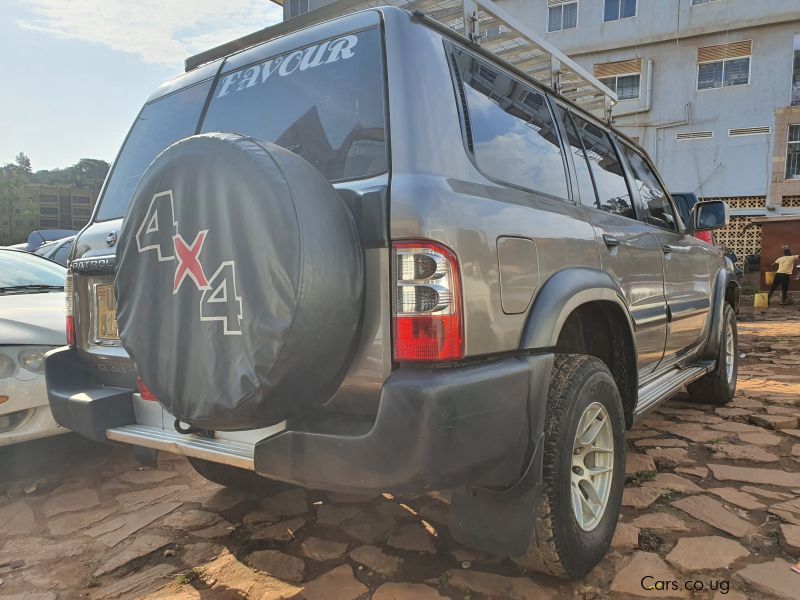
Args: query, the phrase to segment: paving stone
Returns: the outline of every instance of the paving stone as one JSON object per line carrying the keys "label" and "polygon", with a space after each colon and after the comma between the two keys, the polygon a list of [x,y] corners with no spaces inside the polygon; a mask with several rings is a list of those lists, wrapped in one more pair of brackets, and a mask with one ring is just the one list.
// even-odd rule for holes
{"label": "paving stone", "polygon": [[182,502],[166,502],[137,510],[135,513],[129,513],[105,520],[87,530],[86,534],[96,539],[107,546],[113,547],[137,531],[145,527],[156,520],[168,514],[180,506]]}
{"label": "paving stone", "polygon": [[800,497],[796,497],[791,499],[771,506],[768,510],[768,512],[777,516],[789,523],[796,525],[800,525]]}
{"label": "paving stone", "polygon": [[685,537],[680,539],[670,553],[666,556],[666,560],[675,566],[685,571],[728,569],[732,563],[750,555],[749,551],[738,542],[719,536],[709,536],[705,537]]}
{"label": "paving stone", "polygon": [[439,600],[446,597],[441,596],[438,591],[428,585],[411,583],[385,583],[378,588],[372,595],[372,600]]}
{"label": "paving stone", "polygon": [[800,558],[800,525],[786,524],[781,524],[779,532],[779,543],[781,547],[786,553],[795,558]]}
{"label": "paving stone", "polygon": [[2,600],[57,600],[58,596],[55,592],[31,592],[29,591],[24,593],[4,595],[2,596]]}
{"label": "paving stone", "polygon": [[100,500],[96,492],[90,488],[60,494],[49,498],[42,507],[42,511],[46,517],[51,517],[62,513],[75,512],[94,507],[100,504]]}
{"label": "paving stone", "polygon": [[779,460],[777,456],[754,445],[742,445],[721,443],[709,447],[714,452],[713,457],[716,459],[727,459],[737,461],[747,461],[765,463],[777,462]]}
{"label": "paving stone", "polygon": [[401,558],[390,556],[375,546],[370,545],[366,545],[357,548],[350,552],[349,556],[354,561],[365,566],[369,569],[388,577],[393,577],[398,573],[404,562]]}
{"label": "paving stone", "polygon": [[682,466],[680,467],[676,467],[675,471],[682,474],[690,475],[702,478],[706,478],[708,476],[709,472],[708,468],[703,466]]}
{"label": "paving stone", "polygon": [[[291,598],[298,598],[302,588],[293,585],[254,570],[240,561],[228,549],[224,549],[218,557],[203,567],[201,574],[202,583],[212,587],[190,598],[196,600],[200,598],[211,600],[243,600],[247,599],[270,600],[283,600]],[[165,596],[164,600],[174,600],[172,594]],[[193,591],[194,587],[184,586]]]}
{"label": "paving stone", "polygon": [[748,510],[758,510],[765,509],[767,506],[760,502],[752,495],[735,488],[727,487],[721,487],[719,488],[708,488],[707,491],[721,498],[729,503]]}
{"label": "paving stone", "polygon": [[33,529],[35,521],[33,512],[25,500],[19,500],[10,504],[0,508],[0,530],[3,536],[18,535],[29,535]]}
{"label": "paving stone", "polygon": [[346,551],[348,547],[347,543],[321,539],[314,537],[308,537],[300,546],[304,556],[315,561],[322,562],[340,558]]}
{"label": "paving stone", "polygon": [[223,546],[212,542],[197,542],[185,545],[180,556],[181,562],[189,568],[193,568],[208,562],[218,557],[225,549]]}
{"label": "paving stone", "polygon": [[74,513],[69,513],[47,520],[48,527],[52,535],[57,536],[68,535],[74,533],[101,521],[116,512],[114,508],[104,508],[100,507],[89,511]]}
{"label": "paving stone", "polygon": [[[488,555],[482,552],[470,549],[462,548],[455,548],[450,553],[455,560],[459,563],[468,562],[480,562],[486,560]],[[623,524],[618,522],[617,528],[619,531],[619,526]]]}
{"label": "paving stone", "polygon": [[176,496],[180,492],[188,489],[188,486],[182,485],[174,485],[170,486],[160,486],[156,488],[141,490],[120,494],[115,499],[123,506],[125,511],[134,511],[153,503],[164,498]]}
{"label": "paving stone", "polygon": [[[687,592],[679,585],[677,590],[670,589],[644,589],[660,581],[678,581],[678,577],[658,555],[651,553],[638,551],[634,553],[630,561],[616,573],[610,587],[611,591],[615,593],[647,598],[683,598],[688,597]],[[645,586],[642,579],[648,575],[653,580],[645,580]]]}
{"label": "paving stone", "polygon": [[641,472],[654,471],[656,470],[655,464],[652,458],[646,454],[635,452],[628,452],[626,455],[626,475],[629,475]]}
{"label": "paving stone", "polygon": [[743,423],[733,422],[726,421],[726,422],[711,425],[712,429],[719,431],[730,433],[740,433],[745,432],[758,433],[762,433],[766,430],[760,427]]}
{"label": "paving stone", "polygon": [[797,416],[798,410],[795,406],[767,405],[765,408],[766,413],[770,415],[781,415],[794,417],[796,420]]}
{"label": "paving stone", "polygon": [[704,490],[691,481],[681,476],[669,473],[658,473],[655,478],[642,484],[644,488],[655,488],[685,493],[700,493]]}
{"label": "paving stone", "polygon": [[679,417],[682,421],[686,422],[695,423],[699,423],[709,425],[713,425],[722,423],[726,422],[725,419],[715,415],[703,414],[699,415],[688,415],[684,417]]}
{"label": "paving stone", "polygon": [[740,592],[733,589],[729,589],[725,591],[720,590],[716,592],[712,598],[712,600],[749,600],[747,596]]}
{"label": "paving stone", "polygon": [[791,449],[791,454],[794,456],[800,457],[800,444],[794,444]]}
{"label": "paving stone", "polygon": [[296,518],[266,526],[254,532],[250,536],[250,540],[260,540],[289,541],[296,538],[295,532],[302,528],[306,522],[304,518]]}
{"label": "paving stone", "polygon": [[0,554],[0,565],[23,559],[27,567],[41,563],[53,563],[59,560],[79,556],[91,549],[91,541],[84,538],[69,538],[58,541],[29,536],[16,538],[6,542]]}
{"label": "paving stone", "polygon": [[672,468],[681,465],[694,465],[696,461],[690,457],[687,449],[683,448],[647,448],[646,453],[662,468]]}
{"label": "paving stone", "polygon": [[660,447],[664,448],[671,447],[687,447],[688,445],[686,441],[674,438],[646,438],[634,441],[634,445],[639,448],[650,447]]}
{"label": "paving stone", "polygon": [[160,564],[127,576],[121,580],[100,589],[98,594],[93,597],[99,600],[114,599],[124,596],[140,598],[147,592],[156,590],[169,584],[172,576],[177,569],[173,565],[167,564]]}
{"label": "paving stone", "polygon": [[364,543],[371,544],[384,541],[395,525],[395,521],[393,519],[367,512],[361,520],[350,520],[346,521],[341,525],[341,529],[348,535]]}
{"label": "paving stone", "polygon": [[783,492],[778,492],[771,490],[765,490],[765,489],[753,486],[742,486],[741,490],[748,493],[755,494],[768,499],[784,501],[792,498],[791,494]]}
{"label": "paving stone", "polygon": [[800,429],[783,429],[779,432],[798,438],[800,438]]}
{"label": "paving stone", "polygon": [[199,503],[207,510],[214,512],[223,512],[229,510],[243,501],[249,498],[244,492],[230,488],[225,488],[209,482],[203,482],[206,484],[198,489],[193,487],[180,493],[175,496],[176,500],[181,500],[185,502],[195,502]]}
{"label": "paving stone", "polygon": [[629,506],[638,509],[648,508],[661,494],[662,490],[653,488],[633,487],[626,487],[623,494],[622,503],[623,506]]}
{"label": "paving stone", "polygon": [[780,436],[773,433],[763,432],[765,433],[749,433],[745,432],[743,433],[738,433],[737,437],[743,442],[757,446],[770,446],[779,444],[783,440]]}
{"label": "paving stone", "polygon": [[136,470],[123,473],[116,478],[122,481],[133,484],[151,484],[160,483],[176,476],[180,473],[176,471],[166,471],[146,469]]}
{"label": "paving stone", "polygon": [[253,552],[248,556],[247,561],[252,567],[269,575],[283,581],[298,582],[302,581],[305,570],[305,564],[302,559],[274,550],[262,550]]}
{"label": "paving stone", "polygon": [[224,519],[220,518],[215,524],[207,528],[196,530],[191,532],[191,535],[205,539],[220,539],[229,536],[234,528],[231,523]]}
{"label": "paving stone", "polygon": [[730,419],[738,417],[746,417],[752,413],[752,411],[744,408],[731,407],[729,408],[718,408],[715,410],[715,414],[722,417]]}
{"label": "paving stone", "polygon": [[400,549],[410,551],[430,553],[433,554],[437,552],[431,536],[420,524],[413,523],[400,525],[392,532],[387,541],[388,546]]}
{"label": "paving stone", "polygon": [[784,415],[755,414],[750,416],[750,421],[755,424],[766,428],[775,430],[790,429],[796,429],[798,426],[798,422],[797,417]]}
{"label": "paving stone", "polygon": [[354,600],[367,593],[369,589],[355,578],[352,568],[348,565],[341,565],[305,585],[302,592],[302,597],[306,600]]}
{"label": "paving stone", "polygon": [[756,527],[728,510],[718,501],[706,496],[693,496],[673,501],[671,505],[683,511],[696,519],[728,533],[737,538],[742,538],[756,532]]}
{"label": "paving stone", "polygon": [[681,424],[669,430],[670,434],[679,436],[690,440],[697,443],[703,443],[726,436],[728,434],[722,434],[718,431],[710,429],[701,425],[685,424]]}
{"label": "paving stone", "polygon": [[722,481],[730,480],[748,483],[771,485],[783,487],[800,487],[800,473],[796,472],[789,472],[777,469],[743,467],[715,464],[708,464],[715,478]]}
{"label": "paving stone", "polygon": [[660,431],[649,429],[634,429],[627,432],[626,435],[626,439],[630,441],[651,437],[657,437],[662,435]]}
{"label": "paving stone", "polygon": [[683,520],[671,514],[663,512],[656,512],[654,513],[648,513],[637,517],[631,521],[631,525],[641,529],[646,529],[656,531],[674,531],[679,532],[690,531]]}
{"label": "paving stone", "polygon": [[760,592],[785,600],[796,600],[798,596],[798,580],[800,576],[790,569],[791,564],[779,557],[770,562],[757,564],[751,564],[740,570],[735,574]]}
{"label": "paving stone", "polygon": [[164,519],[163,525],[168,527],[190,531],[206,528],[216,523],[221,518],[216,514],[211,512],[200,510],[191,509],[173,513]]}
{"label": "paving stone", "polygon": [[379,497],[377,494],[361,494],[332,492],[328,492],[327,494],[328,500],[333,504],[357,504],[368,503]]}
{"label": "paving stone", "polygon": [[757,409],[763,407],[764,403],[755,399],[747,398],[736,397],[728,406],[735,407],[754,409]]}
{"label": "paving stone", "polygon": [[620,522],[618,522],[616,528],[611,544],[611,548],[622,550],[633,549],[638,548],[639,538],[639,528],[631,524]]}
{"label": "paving stone", "polygon": [[110,573],[128,564],[133,561],[150,554],[170,543],[170,539],[162,536],[148,534],[144,534],[135,538],[130,545],[109,559],[94,572],[94,576],[97,577]]}
{"label": "paving stone", "polygon": [[284,491],[269,497],[261,501],[262,513],[270,515],[275,518],[305,514],[308,510],[305,490],[301,488],[296,488],[290,490]]}
{"label": "paving stone", "polygon": [[344,506],[320,505],[317,510],[317,524],[330,527],[336,527],[349,520],[359,520],[366,514],[363,508]]}
{"label": "paving stone", "polygon": [[554,592],[547,590],[527,577],[508,577],[490,573],[468,570],[449,570],[444,573],[444,580],[446,584],[462,592],[470,594],[474,593],[481,594],[489,598],[500,598],[512,600],[521,600],[557,598]]}
{"label": "paving stone", "polygon": [[391,502],[383,502],[375,507],[376,512],[380,515],[400,521],[407,520],[413,520],[418,516],[415,510],[406,504]]}

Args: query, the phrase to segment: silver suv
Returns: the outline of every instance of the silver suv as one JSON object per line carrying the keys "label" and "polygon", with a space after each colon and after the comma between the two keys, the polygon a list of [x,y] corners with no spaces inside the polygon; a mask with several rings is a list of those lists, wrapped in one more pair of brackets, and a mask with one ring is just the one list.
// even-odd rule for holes
{"label": "silver suv", "polygon": [[698,203],[685,223],[645,151],[614,128],[463,38],[400,9],[382,7],[276,36],[269,33],[192,62],[187,73],[161,86],[145,104],[122,146],[90,223],[75,242],[68,285],[68,346],[47,355],[46,373],[51,409],[58,423],[93,439],[133,444],[141,460],[153,462],[159,449],[185,455],[204,477],[229,486],[293,484],[325,490],[413,494],[452,489],[451,532],[458,541],[570,579],[587,573],[606,553],[617,523],[625,479],[625,430],[647,411],[685,388],[693,400],[720,405],[732,400],[736,383],[738,285],[730,260],[691,234],[725,225],[729,214],[724,202]]}

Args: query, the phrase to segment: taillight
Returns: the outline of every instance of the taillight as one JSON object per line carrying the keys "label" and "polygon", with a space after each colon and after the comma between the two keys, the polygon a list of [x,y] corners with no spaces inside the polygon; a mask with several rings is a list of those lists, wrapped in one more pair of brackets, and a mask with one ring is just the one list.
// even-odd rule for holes
{"label": "taillight", "polygon": [[73,274],[69,271],[66,276],[64,289],[65,295],[66,329],[66,340],[68,345],[72,347],[76,347],[76,333],[74,317],[73,296]]}
{"label": "taillight", "polygon": [[438,243],[421,242],[398,242],[393,245],[396,273],[396,303],[394,321],[394,357],[396,361],[419,361],[428,362],[458,360],[464,356],[464,341],[462,323],[461,288],[457,258],[449,249]]}
{"label": "taillight", "polygon": [[142,399],[148,401],[156,401],[157,399],[155,395],[139,376],[137,379],[137,385],[139,393]]}

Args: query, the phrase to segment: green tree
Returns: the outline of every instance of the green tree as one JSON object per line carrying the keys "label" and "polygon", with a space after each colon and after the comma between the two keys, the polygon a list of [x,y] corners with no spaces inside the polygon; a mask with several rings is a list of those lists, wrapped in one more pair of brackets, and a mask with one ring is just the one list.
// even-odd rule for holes
{"label": "green tree", "polygon": [[16,162],[6,164],[0,168],[0,245],[7,245],[21,242],[25,240],[32,226],[31,207],[32,202],[26,198],[26,188],[30,175],[30,161],[23,153],[19,153],[16,158]]}

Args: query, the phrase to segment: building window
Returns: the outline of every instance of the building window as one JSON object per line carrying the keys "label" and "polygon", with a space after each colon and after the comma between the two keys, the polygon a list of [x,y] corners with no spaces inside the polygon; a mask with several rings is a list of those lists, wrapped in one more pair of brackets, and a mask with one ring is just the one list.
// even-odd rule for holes
{"label": "building window", "polygon": [[636,16],[637,6],[637,0],[605,0],[604,11],[604,21],[607,22]]}
{"label": "building window", "polygon": [[719,0],[691,0],[691,5],[694,6],[707,4],[718,1]]}
{"label": "building window", "polygon": [[794,34],[793,57],[793,72],[792,85],[791,106],[800,106],[800,34]]}
{"label": "building window", "polygon": [[625,75],[600,79],[601,82],[613,91],[617,93],[619,100],[636,99],[640,97],[640,74]]}
{"label": "building window", "polygon": [[747,41],[700,48],[698,49],[698,81],[697,86],[698,90],[712,89],[724,87],[749,84],[751,61],[752,41]]}
{"label": "building window", "polygon": [[789,130],[787,156],[786,179],[800,179],[800,123],[794,125],[790,125]]}
{"label": "building window", "polygon": [[554,32],[577,27],[578,15],[578,1],[548,0],[548,32]]}
{"label": "building window", "polygon": [[309,12],[309,0],[290,0],[290,17],[297,16]]}
{"label": "building window", "polygon": [[630,60],[599,64],[594,65],[594,75],[605,85],[613,91],[617,93],[619,100],[636,99],[640,97],[640,93],[642,62],[642,59],[632,59]]}

